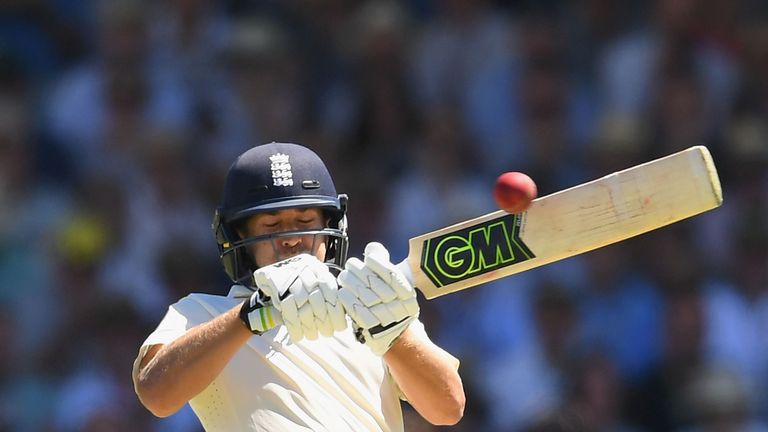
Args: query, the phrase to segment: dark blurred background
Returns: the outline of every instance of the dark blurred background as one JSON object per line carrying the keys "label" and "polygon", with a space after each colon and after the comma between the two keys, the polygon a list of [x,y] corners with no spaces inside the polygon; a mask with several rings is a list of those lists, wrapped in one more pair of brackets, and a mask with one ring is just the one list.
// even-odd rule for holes
{"label": "dark blurred background", "polygon": [[468,399],[465,417],[455,428],[431,428],[405,407],[408,431],[766,431],[768,417],[768,3],[755,0],[556,1],[424,0],[381,1],[326,0],[1,0],[0,5],[0,431],[201,431],[189,408],[160,421],[141,408],[133,392],[130,373],[139,345],[164,315],[167,305],[191,291],[225,293],[229,285],[218,260],[210,223],[226,170],[235,156],[251,146],[275,140],[308,144],[327,161],[340,191],[350,194],[351,252],[358,256],[367,241],[383,241],[398,261],[406,256],[409,237],[494,210],[490,189],[497,174],[511,170],[529,172],[543,195],[700,143],[710,147],[722,179],[726,204],[712,212],[631,240],[472,290],[422,303],[422,318],[434,340],[459,357]]}

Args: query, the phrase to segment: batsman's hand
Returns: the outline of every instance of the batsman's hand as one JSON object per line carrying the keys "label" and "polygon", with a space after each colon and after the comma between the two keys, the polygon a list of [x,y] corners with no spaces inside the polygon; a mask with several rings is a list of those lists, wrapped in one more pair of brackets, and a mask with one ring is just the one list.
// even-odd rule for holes
{"label": "batsman's hand", "polygon": [[391,262],[389,253],[383,245],[374,242],[367,245],[364,254],[364,262],[354,257],[346,261],[345,268],[338,276],[338,281],[341,288],[338,295],[347,313],[352,319],[357,327],[356,334],[359,341],[364,343],[377,355],[382,356],[420,313],[415,290],[402,272]]}
{"label": "batsman's hand", "polygon": [[[314,340],[321,336],[331,336],[334,332],[346,329],[347,323],[343,307],[337,296],[339,291],[336,279],[327,266],[313,255],[302,254],[259,269],[254,272],[254,277],[257,287],[269,297],[269,301],[276,311],[280,313],[282,321],[286,326],[292,341],[296,342],[304,338]],[[263,308],[253,315],[254,321],[258,320],[264,322],[264,314],[270,310]],[[261,324],[251,323],[250,329],[259,328]]]}

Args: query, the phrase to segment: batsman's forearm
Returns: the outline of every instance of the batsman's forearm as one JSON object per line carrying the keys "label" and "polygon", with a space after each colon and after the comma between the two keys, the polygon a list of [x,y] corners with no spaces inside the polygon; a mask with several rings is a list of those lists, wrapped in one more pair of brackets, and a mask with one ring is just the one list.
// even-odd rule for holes
{"label": "batsman's forearm", "polygon": [[234,355],[252,335],[241,322],[238,315],[240,305],[209,322],[193,328],[180,338],[169,344],[162,347],[139,371],[136,381],[136,391],[143,404],[157,416],[163,417],[173,414],[192,398],[204,390],[218,375]]}
{"label": "batsman's forearm", "polygon": [[435,425],[451,425],[457,423],[463,415],[465,398],[462,381],[458,373],[458,360],[428,340],[416,338],[408,328],[386,353],[384,357],[392,375],[409,402],[426,420]]}

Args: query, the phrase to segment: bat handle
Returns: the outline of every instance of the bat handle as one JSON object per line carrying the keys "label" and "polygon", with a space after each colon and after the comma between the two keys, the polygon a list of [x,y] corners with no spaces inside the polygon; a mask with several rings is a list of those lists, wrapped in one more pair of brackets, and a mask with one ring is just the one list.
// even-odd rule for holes
{"label": "bat handle", "polygon": [[411,285],[413,285],[413,274],[407,258],[406,259],[397,264],[396,266],[403,274]]}

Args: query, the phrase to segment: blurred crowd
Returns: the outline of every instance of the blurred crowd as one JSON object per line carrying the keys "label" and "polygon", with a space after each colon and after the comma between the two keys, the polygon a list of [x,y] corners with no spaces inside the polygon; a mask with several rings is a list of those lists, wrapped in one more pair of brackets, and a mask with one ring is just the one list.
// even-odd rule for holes
{"label": "blurred crowd", "polygon": [[[218,260],[210,223],[226,171],[235,156],[253,145],[277,140],[309,145],[327,161],[339,191],[350,195],[351,254],[359,255],[367,241],[382,241],[399,261],[407,255],[407,238],[494,210],[490,189],[497,174],[515,169],[532,175],[542,196],[699,143],[709,146],[720,172],[726,203],[715,211],[635,239],[457,294],[422,303],[422,318],[432,338],[459,358],[468,400],[464,419],[452,431],[768,431],[768,3],[756,0],[518,0],[2,0],[0,10],[0,431],[150,431],[199,432],[201,428],[188,408],[161,420],[139,406],[129,374],[138,348],[171,303],[190,292],[226,293],[229,283]],[[443,430],[423,423],[406,405],[406,430],[420,432]]]}

